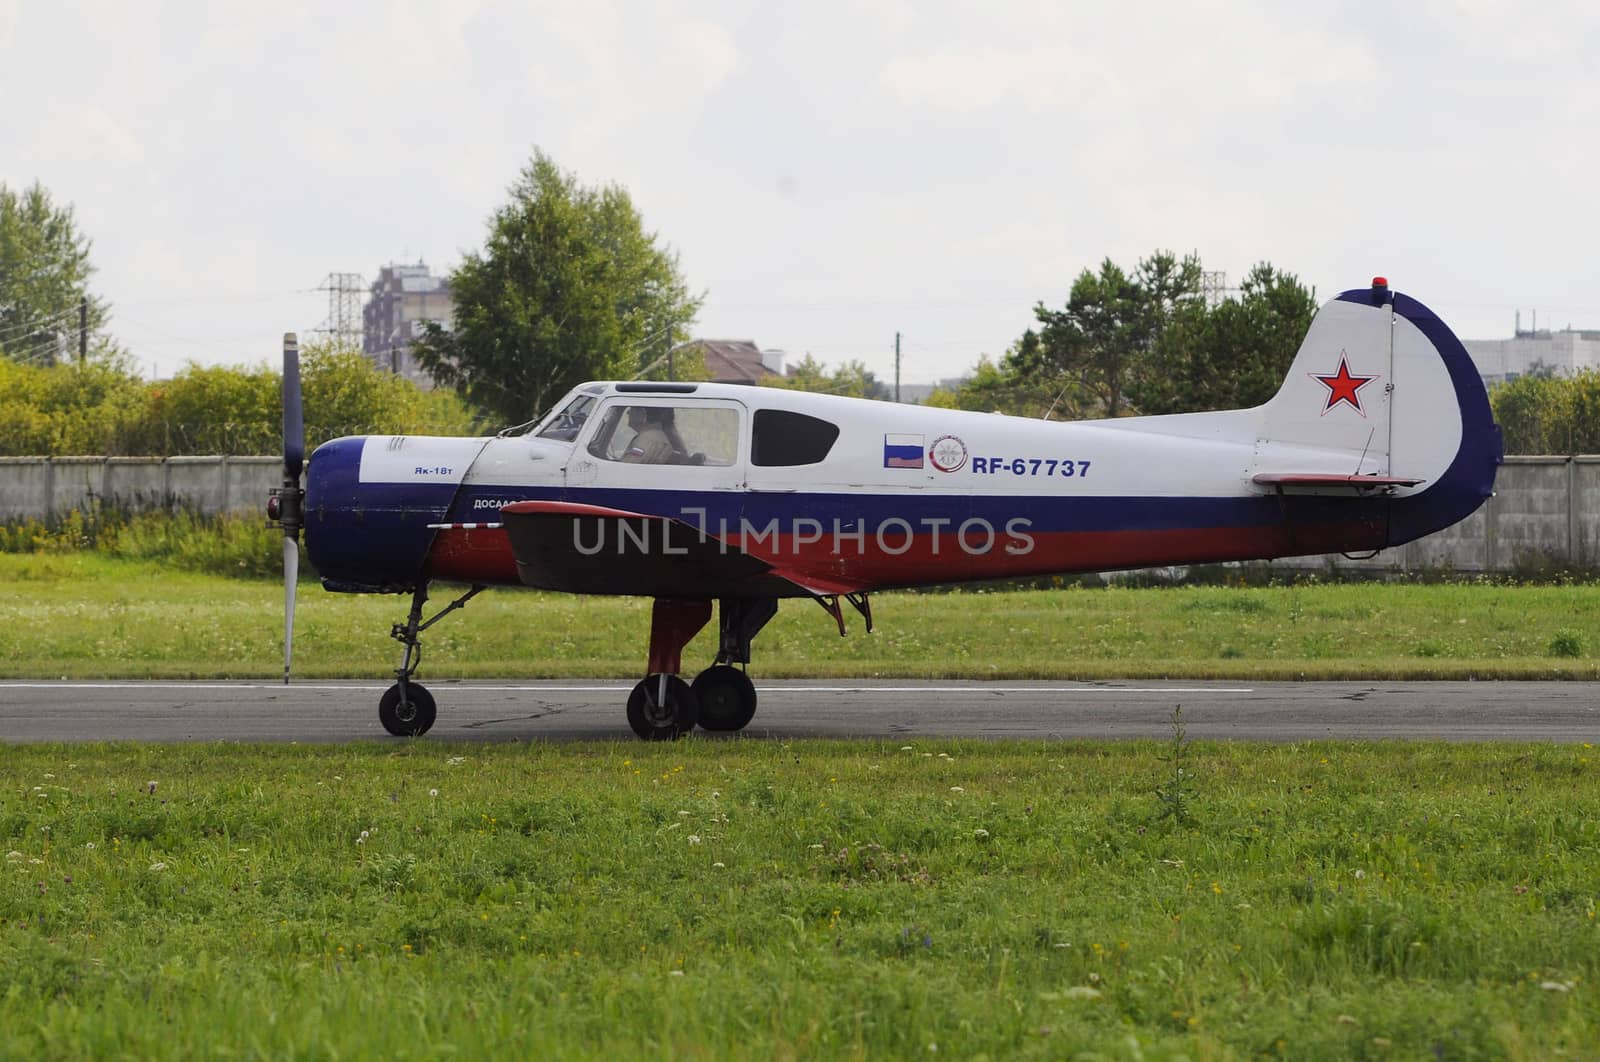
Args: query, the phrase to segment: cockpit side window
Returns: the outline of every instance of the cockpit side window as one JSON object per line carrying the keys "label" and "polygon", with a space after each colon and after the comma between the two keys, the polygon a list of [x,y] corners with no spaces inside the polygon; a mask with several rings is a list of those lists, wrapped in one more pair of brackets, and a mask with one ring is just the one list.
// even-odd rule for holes
{"label": "cockpit side window", "polygon": [[785,410],[763,409],[755,412],[753,422],[752,449],[752,464],[756,466],[775,467],[806,465],[820,462],[826,458],[841,431],[837,425],[813,416]]}
{"label": "cockpit side window", "polygon": [[735,408],[701,403],[675,405],[653,403],[649,404],[615,404],[608,406],[588,446],[589,453],[602,460],[646,464],[730,466],[736,463],[739,437],[739,414]]}

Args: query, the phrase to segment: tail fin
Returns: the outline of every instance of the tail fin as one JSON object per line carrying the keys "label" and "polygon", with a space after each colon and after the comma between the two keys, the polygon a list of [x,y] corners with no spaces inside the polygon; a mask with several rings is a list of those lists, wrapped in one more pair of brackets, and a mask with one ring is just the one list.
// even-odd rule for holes
{"label": "tail fin", "polygon": [[1417,300],[1391,291],[1381,277],[1370,288],[1346,291],[1319,310],[1277,395],[1262,408],[1252,479],[1264,489],[1333,492],[1333,483],[1391,492],[1389,544],[1397,544],[1449,525],[1472,513],[1491,494],[1502,447],[1482,382],[1463,345],[1443,322]]}

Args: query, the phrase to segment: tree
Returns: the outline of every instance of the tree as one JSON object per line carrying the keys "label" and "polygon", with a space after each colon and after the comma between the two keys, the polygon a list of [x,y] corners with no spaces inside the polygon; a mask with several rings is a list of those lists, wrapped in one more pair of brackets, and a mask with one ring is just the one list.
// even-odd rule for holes
{"label": "tree", "polygon": [[1142,374],[1129,390],[1140,411],[1149,414],[1244,408],[1264,403],[1277,392],[1317,311],[1315,296],[1294,275],[1282,272],[1265,262],[1254,266],[1243,281],[1237,298],[1230,297],[1210,309],[1198,301],[1177,304],[1156,339],[1150,364],[1154,371]]}
{"label": "tree", "polygon": [[94,270],[89,261],[90,242],[77,231],[71,206],[57,207],[43,186],[37,182],[19,194],[0,182],[0,351],[14,360],[50,365],[76,346],[82,301],[87,300],[89,330],[97,333],[108,317],[106,304],[88,293],[87,283]]}
{"label": "tree", "polygon": [[924,404],[935,406],[999,413],[1036,418],[1071,419],[1085,415],[1083,410],[1094,406],[1094,400],[1074,382],[1038,371],[1040,360],[1038,334],[1030,329],[997,363],[986,355],[982,356],[971,374],[955,388],[936,390]]}
{"label": "tree", "polygon": [[[134,452],[256,454],[281,453],[281,377],[276,367],[212,367],[190,364],[173,378],[150,386],[144,435]],[[468,434],[474,427],[471,417],[458,398],[449,392],[424,392],[408,379],[380,370],[362,352],[340,348],[332,342],[312,342],[302,350],[301,367],[307,452],[333,437],[364,434]]]}
{"label": "tree", "polygon": [[884,400],[893,398],[890,389],[876,378],[860,360],[850,360],[832,371],[808,352],[798,362],[791,365],[783,376],[762,378],[761,385],[787,389]]}
{"label": "tree", "polygon": [[1131,276],[1107,258],[1097,274],[1084,270],[1073,284],[1066,307],[1058,312],[1037,304],[1034,314],[1041,325],[1038,342],[1018,370],[1082,388],[1098,405],[1102,416],[1115,417],[1127,411],[1129,396],[1158,368],[1153,364],[1156,347],[1170,322],[1202,304],[1200,259],[1192,254],[1178,260],[1171,252],[1160,251],[1140,262]]}
{"label": "tree", "polygon": [[1489,395],[1494,417],[1501,430],[1505,452],[1509,454],[1583,454],[1600,452],[1600,372],[1586,368],[1569,377],[1525,375],[1491,389]]}
{"label": "tree", "polygon": [[448,330],[430,322],[414,347],[419,362],[439,383],[453,387],[471,404],[505,422],[521,422],[539,414],[574,385],[588,379],[634,376],[683,338],[700,305],[679,274],[677,258],[646,232],[627,192],[616,185],[587,189],[537,149],[511,190],[510,201],[494,214],[483,253],[470,253],[451,276],[454,326]]}

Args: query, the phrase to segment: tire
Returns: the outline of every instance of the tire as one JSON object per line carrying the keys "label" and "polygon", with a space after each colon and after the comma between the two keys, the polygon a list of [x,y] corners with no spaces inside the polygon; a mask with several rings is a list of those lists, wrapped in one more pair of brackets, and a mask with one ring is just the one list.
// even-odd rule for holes
{"label": "tire", "polygon": [[698,718],[698,701],[690,686],[677,676],[666,676],[666,695],[664,703],[657,703],[662,675],[649,675],[636,686],[627,701],[627,716],[630,726],[639,737],[646,740],[673,740],[693,729]]}
{"label": "tire", "polygon": [[752,682],[742,670],[729,665],[716,665],[700,673],[694,680],[691,687],[699,702],[698,725],[709,731],[724,732],[736,732],[742,730],[752,719],[757,706],[757,694]]}
{"label": "tire", "polygon": [[431,728],[436,719],[437,711],[435,699],[427,689],[415,683],[404,683],[406,704],[402,705],[402,683],[396,683],[383,694],[379,706],[379,719],[390,734],[400,737],[414,737],[423,735]]}

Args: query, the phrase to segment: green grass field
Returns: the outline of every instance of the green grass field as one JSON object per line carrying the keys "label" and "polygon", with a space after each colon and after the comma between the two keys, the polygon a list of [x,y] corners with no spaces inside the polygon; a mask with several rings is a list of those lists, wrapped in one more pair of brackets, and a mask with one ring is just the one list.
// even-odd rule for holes
{"label": "green grass field", "polygon": [[[0,747],[0,1057],[513,1057],[1592,1058],[1600,1051],[1600,760],[1589,746],[1477,746],[1426,744],[1192,745],[1182,798],[1169,789],[1171,746],[1148,743],[772,742],[462,746],[421,742],[326,748],[105,745]],[[1190,819],[1161,814],[1181,801]]]}
{"label": "green grass field", "polygon": [[[830,618],[808,600],[788,601],[756,642],[751,674],[759,677],[850,676],[974,678],[1593,678],[1600,674],[1600,585],[1408,584],[1349,583],[1305,586],[1062,589],[1035,591],[880,594],[872,599],[878,631],[869,636],[850,612],[851,636],[841,640]],[[0,555],[0,677],[262,677],[281,673],[282,588],[270,581],[198,574],[87,552]],[[634,677],[643,669],[649,626],[649,601],[491,590],[426,633],[422,677]],[[386,675],[398,662],[399,648],[387,633],[408,609],[408,598],[334,595],[307,581],[299,589],[295,673],[305,678]],[[686,669],[711,662],[715,624],[685,651]],[[442,586],[431,605],[442,606],[455,591]]]}

